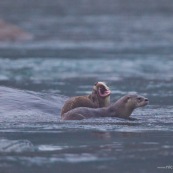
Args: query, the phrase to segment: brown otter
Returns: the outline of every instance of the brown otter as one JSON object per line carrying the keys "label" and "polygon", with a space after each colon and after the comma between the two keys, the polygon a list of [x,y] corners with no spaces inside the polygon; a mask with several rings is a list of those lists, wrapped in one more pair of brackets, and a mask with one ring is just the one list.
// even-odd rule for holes
{"label": "brown otter", "polygon": [[63,107],[62,108],[61,112],[61,116],[63,116],[63,114],[75,108],[80,107],[85,107],[94,108],[105,107],[109,105],[110,103],[110,95],[111,91],[110,91],[108,86],[103,82],[97,82],[93,87],[92,93],[89,95],[83,96],[79,96],[73,97],[66,101]]}
{"label": "brown otter", "polygon": [[142,107],[148,104],[148,99],[142,96],[135,94],[131,95],[126,95],[122,97],[113,104],[110,105],[110,106],[103,108],[83,108],[85,107],[76,108],[64,114],[63,113],[62,119],[65,120],[82,120],[80,119],[95,117],[95,118],[100,117],[113,117],[128,118],[134,110],[135,109],[139,107]]}

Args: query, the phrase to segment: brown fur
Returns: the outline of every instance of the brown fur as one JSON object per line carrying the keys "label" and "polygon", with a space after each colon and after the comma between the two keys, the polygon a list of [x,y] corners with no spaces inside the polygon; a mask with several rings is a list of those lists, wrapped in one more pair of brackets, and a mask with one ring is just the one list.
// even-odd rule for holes
{"label": "brown fur", "polygon": [[90,95],[88,96],[81,96],[73,97],[66,101],[61,111],[61,115],[71,110],[72,109],[79,107],[86,107],[95,108],[99,107],[97,99],[93,97]]}
{"label": "brown fur", "polygon": [[142,107],[148,104],[148,99],[142,96],[138,95],[127,95],[121,98],[113,104],[107,107],[101,108],[88,108],[84,107],[76,108],[64,114],[63,113],[62,119],[65,120],[82,120],[80,119],[95,117],[95,118],[100,117],[113,117],[128,118],[136,108],[141,107]]}
{"label": "brown fur", "polygon": [[98,90],[101,85],[103,86],[103,84],[108,88],[105,84],[101,82],[97,82],[93,87],[92,93],[89,95],[83,96],[79,96],[73,97],[66,101],[63,107],[62,108],[61,112],[61,116],[65,113],[75,108],[79,107],[83,107],[96,108],[108,106],[110,103],[110,96],[102,97],[99,96]]}

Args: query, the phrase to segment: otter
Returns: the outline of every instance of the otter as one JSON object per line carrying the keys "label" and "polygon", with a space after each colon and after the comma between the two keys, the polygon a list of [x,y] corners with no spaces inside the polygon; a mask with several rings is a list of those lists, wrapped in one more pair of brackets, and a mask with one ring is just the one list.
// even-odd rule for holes
{"label": "otter", "polygon": [[104,117],[114,117],[125,118],[125,119],[129,118],[132,113],[136,108],[145,106],[146,105],[149,103],[148,99],[142,96],[135,94],[130,94],[122,97],[114,103],[107,107],[101,108],[86,108],[84,107],[76,108],[64,114],[63,113],[62,120],[78,120],[90,118],[95,117],[93,118]]}
{"label": "otter", "polygon": [[61,116],[65,115],[63,114],[75,108],[79,107],[83,107],[96,108],[105,107],[109,105],[110,103],[110,96],[111,92],[108,86],[103,82],[97,82],[93,87],[92,93],[88,95],[84,96],[79,96],[73,97],[66,101],[64,105],[61,110]]}

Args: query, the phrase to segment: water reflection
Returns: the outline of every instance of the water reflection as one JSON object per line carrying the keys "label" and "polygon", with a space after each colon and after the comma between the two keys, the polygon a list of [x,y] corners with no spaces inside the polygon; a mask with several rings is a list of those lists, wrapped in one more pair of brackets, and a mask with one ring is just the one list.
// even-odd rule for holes
{"label": "water reflection", "polygon": [[111,139],[111,134],[108,132],[103,132],[99,131],[101,132],[98,131],[97,132],[93,132],[92,135],[97,138],[100,139],[107,140]]}

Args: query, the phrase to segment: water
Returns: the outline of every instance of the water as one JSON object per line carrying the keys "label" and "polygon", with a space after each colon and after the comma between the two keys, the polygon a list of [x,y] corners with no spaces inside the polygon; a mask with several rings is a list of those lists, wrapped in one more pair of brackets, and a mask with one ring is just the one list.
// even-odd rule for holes
{"label": "water", "polygon": [[[32,34],[34,39],[27,42],[0,42],[0,172],[28,173],[33,172],[41,173],[54,172],[85,172],[108,172],[112,173],[117,172],[131,173],[136,172],[172,172],[173,166],[173,142],[172,138],[173,128],[173,48],[173,25],[171,21],[173,16],[173,2],[168,0],[136,1],[92,1],[88,0],[62,1],[44,0],[40,1],[8,0],[0,3],[0,15],[3,19],[16,24]],[[65,100],[72,96],[89,94],[93,84],[97,81],[105,81],[112,91],[111,100],[112,102],[129,92],[136,92],[150,99],[149,106],[135,110],[131,116],[138,120],[133,121],[111,118],[90,119],[79,121],[60,121],[60,110]]]}

